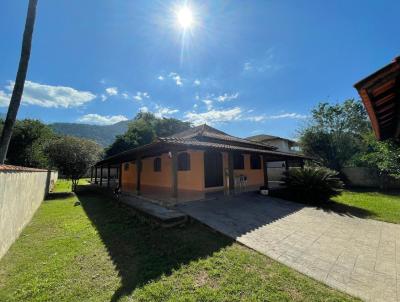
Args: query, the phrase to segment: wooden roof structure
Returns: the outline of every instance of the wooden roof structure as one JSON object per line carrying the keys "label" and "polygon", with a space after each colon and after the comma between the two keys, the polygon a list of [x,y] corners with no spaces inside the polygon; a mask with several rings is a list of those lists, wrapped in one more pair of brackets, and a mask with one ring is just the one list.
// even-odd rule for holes
{"label": "wooden roof structure", "polygon": [[159,137],[152,143],[129,150],[120,153],[107,158],[97,163],[96,166],[109,165],[135,160],[138,157],[147,157],[156,156],[174,150],[180,151],[190,148],[204,150],[209,149],[232,152],[253,153],[265,155],[272,160],[289,160],[312,159],[300,154],[276,151],[277,148],[263,143],[248,140],[229,135],[221,131],[206,125],[201,125],[176,134],[168,137]]}
{"label": "wooden roof structure", "polygon": [[370,119],[375,135],[378,140],[383,140],[391,138],[398,140],[400,139],[400,56],[396,58],[389,64],[360,81],[354,85],[361,97]]}

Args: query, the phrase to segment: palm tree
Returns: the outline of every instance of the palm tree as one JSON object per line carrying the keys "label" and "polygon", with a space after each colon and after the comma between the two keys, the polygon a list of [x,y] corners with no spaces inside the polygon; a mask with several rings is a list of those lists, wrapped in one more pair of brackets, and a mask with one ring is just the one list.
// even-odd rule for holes
{"label": "palm tree", "polygon": [[0,164],[3,164],[6,158],[7,152],[16,118],[20,104],[22,96],[27,72],[31,49],[32,36],[33,32],[36,14],[36,9],[38,0],[29,0],[28,10],[26,20],[24,32],[20,59],[16,79],[11,98],[0,142]]}

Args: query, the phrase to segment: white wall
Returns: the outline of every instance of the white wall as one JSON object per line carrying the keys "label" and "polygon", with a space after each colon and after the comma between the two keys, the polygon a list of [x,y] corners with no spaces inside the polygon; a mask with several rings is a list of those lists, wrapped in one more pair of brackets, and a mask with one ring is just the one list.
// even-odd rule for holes
{"label": "white wall", "polygon": [[18,237],[25,226],[29,222],[48,192],[52,189],[57,179],[58,175],[57,171],[37,171],[33,172],[25,171],[0,171],[0,258],[2,258],[12,244]]}

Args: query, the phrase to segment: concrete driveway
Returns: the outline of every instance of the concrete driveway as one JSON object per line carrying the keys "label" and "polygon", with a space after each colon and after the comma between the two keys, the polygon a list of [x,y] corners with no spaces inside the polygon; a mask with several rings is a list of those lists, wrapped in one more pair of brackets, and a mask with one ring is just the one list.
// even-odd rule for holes
{"label": "concrete driveway", "polygon": [[205,224],[245,245],[305,274],[340,290],[368,301],[400,301],[397,292],[400,288],[400,225],[359,218],[348,214],[340,214],[312,207],[305,207],[299,204],[254,194],[246,194],[239,196],[203,201],[191,202],[177,206],[180,210]]}

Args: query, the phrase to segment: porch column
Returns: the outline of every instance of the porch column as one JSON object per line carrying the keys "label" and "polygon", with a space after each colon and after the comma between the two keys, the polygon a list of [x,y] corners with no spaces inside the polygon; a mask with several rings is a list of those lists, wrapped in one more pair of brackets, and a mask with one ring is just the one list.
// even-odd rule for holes
{"label": "porch column", "polygon": [[262,158],[263,165],[264,179],[264,186],[267,190],[269,188],[268,175],[267,163],[267,159],[265,155],[263,155]]}
{"label": "porch column", "polygon": [[103,166],[100,166],[100,187],[102,187],[103,175]]}
{"label": "porch column", "polygon": [[171,174],[172,186],[172,197],[174,198],[178,198],[178,168],[177,153],[176,151],[172,151],[171,154],[171,170],[172,176]]}
{"label": "porch column", "polygon": [[107,186],[109,189],[110,185],[110,165],[108,165],[107,170]]}
{"label": "porch column", "polygon": [[95,184],[98,184],[97,175],[97,166],[95,166]]}
{"label": "porch column", "polygon": [[122,188],[122,163],[120,163],[118,169],[117,167],[118,171],[118,180],[119,187],[120,191]]}
{"label": "porch column", "polygon": [[229,183],[228,181],[229,188],[229,192],[230,194],[234,194],[235,190],[234,175],[234,153],[232,152],[228,152],[228,177]]}
{"label": "porch column", "polygon": [[92,184],[93,178],[93,167],[92,165],[90,172],[91,170],[90,175],[90,181]]}
{"label": "porch column", "polygon": [[137,195],[141,195],[141,176],[142,164],[142,160],[140,156],[138,156],[136,160],[136,191]]}

